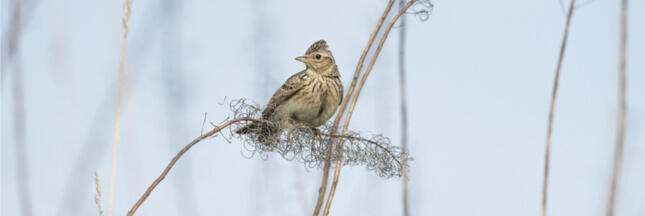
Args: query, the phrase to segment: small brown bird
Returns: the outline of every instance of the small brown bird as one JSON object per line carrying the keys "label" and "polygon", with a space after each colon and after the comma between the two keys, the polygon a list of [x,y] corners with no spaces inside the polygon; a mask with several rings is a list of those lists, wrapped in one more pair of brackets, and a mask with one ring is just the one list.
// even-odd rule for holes
{"label": "small brown bird", "polygon": [[[331,52],[327,49],[328,47],[325,40],[319,40],[309,47],[304,56],[294,58],[306,64],[306,69],[291,76],[274,94],[262,114],[262,119],[277,122],[291,119],[291,120],[302,123],[310,127],[315,128],[324,124],[331,118],[342,101],[343,95],[343,86],[340,80],[340,73]],[[273,127],[257,122],[253,122],[233,131],[240,134],[255,133],[259,143],[271,146],[275,146],[282,132],[281,128]]]}

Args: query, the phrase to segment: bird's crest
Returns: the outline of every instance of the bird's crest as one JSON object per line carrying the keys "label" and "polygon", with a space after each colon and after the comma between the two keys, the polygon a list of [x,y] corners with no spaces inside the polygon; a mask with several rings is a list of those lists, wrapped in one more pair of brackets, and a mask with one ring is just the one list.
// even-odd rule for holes
{"label": "bird's crest", "polygon": [[325,40],[319,40],[311,45],[308,49],[305,54],[306,55],[310,54],[319,50],[328,48],[328,47]]}

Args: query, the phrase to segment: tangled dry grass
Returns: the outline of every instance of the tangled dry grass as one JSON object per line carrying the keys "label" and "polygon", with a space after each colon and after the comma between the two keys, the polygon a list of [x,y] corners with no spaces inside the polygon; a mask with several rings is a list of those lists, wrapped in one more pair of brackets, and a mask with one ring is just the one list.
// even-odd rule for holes
{"label": "tangled dry grass", "polygon": [[[228,137],[242,140],[245,151],[250,154],[244,154],[249,158],[257,155],[264,158],[270,153],[276,153],[285,159],[290,161],[294,160],[305,164],[310,168],[323,168],[325,161],[336,161],[341,156],[341,166],[365,166],[367,170],[373,171],[379,176],[383,178],[402,177],[402,168],[407,166],[407,162],[410,158],[407,151],[397,146],[392,146],[389,139],[380,134],[361,133],[349,131],[341,135],[331,133],[331,123],[317,128],[321,131],[315,131],[311,128],[302,124],[290,121],[272,122],[260,119],[262,111],[259,105],[250,103],[246,99],[232,100],[229,104],[232,114],[225,122],[235,119],[254,119],[247,121],[239,121],[232,124],[228,127]],[[267,126],[276,126],[284,130],[282,132],[265,135],[273,137],[260,137],[255,134],[237,134],[232,130],[243,126],[250,121],[262,121]],[[278,139],[277,145],[270,146],[258,141],[268,139]],[[330,143],[334,150],[331,155],[326,154]],[[341,140],[346,140],[341,151],[338,147]]]}

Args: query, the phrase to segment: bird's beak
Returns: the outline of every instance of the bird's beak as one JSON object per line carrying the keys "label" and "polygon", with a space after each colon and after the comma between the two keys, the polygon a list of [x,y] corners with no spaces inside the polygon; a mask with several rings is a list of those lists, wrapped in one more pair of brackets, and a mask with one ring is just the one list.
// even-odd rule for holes
{"label": "bird's beak", "polygon": [[299,56],[301,57],[297,57],[294,59],[300,61],[304,63],[309,63],[310,60],[304,56]]}

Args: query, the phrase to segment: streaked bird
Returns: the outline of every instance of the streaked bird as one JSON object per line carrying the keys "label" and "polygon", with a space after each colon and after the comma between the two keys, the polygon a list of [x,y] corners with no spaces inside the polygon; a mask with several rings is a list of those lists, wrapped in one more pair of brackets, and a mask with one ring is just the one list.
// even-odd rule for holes
{"label": "streaked bird", "polygon": [[[309,47],[304,56],[294,58],[306,64],[306,69],[289,77],[283,85],[274,93],[267,106],[263,111],[261,118],[265,120],[276,122],[291,120],[305,124],[313,129],[324,124],[333,116],[341,102],[343,97],[343,86],[340,80],[340,73],[331,52],[327,49],[328,47],[325,40],[319,40]],[[252,122],[233,131],[240,134],[254,133],[260,143],[271,146],[276,146],[283,129],[257,122]]]}

